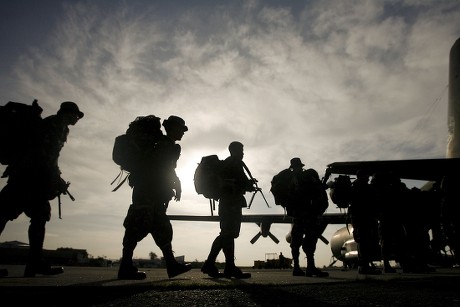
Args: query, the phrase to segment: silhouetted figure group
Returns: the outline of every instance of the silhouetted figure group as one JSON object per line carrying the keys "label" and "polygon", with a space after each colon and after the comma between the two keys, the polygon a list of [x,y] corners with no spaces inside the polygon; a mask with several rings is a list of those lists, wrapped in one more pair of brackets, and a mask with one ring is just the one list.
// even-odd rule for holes
{"label": "silhouetted figure group", "polygon": [[[353,235],[358,247],[358,269],[360,274],[381,274],[381,270],[374,268],[373,261],[383,261],[383,269],[385,273],[396,273],[396,269],[391,264],[391,260],[396,261],[401,267],[404,273],[427,273],[435,271],[432,267],[428,265],[433,258],[433,251],[440,248],[443,244],[440,226],[440,207],[442,196],[436,184],[430,191],[423,191],[417,188],[410,189],[394,174],[390,172],[381,172],[373,174],[370,184],[369,181],[370,174],[363,170],[357,172],[357,177],[352,186],[352,197],[348,212],[350,216],[353,229]],[[429,233],[431,229],[433,239],[431,242]],[[431,246],[433,241],[437,246]]]}
{"label": "silhouetted figure group", "polygon": [[[439,247],[446,244],[441,239],[446,236],[452,249],[458,250],[459,213],[458,194],[453,187],[458,186],[458,180],[452,177],[446,177],[441,186],[437,188],[438,194],[426,194],[418,189],[409,190],[393,173],[377,173],[369,180],[370,174],[361,169],[351,187],[349,212],[353,229],[353,235],[358,247],[359,274],[382,274],[373,264],[373,260],[383,259],[385,273],[392,273],[396,271],[389,263],[393,259],[399,262],[404,272],[429,272],[433,270],[428,266],[430,245],[429,230],[433,230],[433,236]],[[129,175],[129,183],[132,188],[132,202],[123,223],[125,231],[122,243],[122,256],[118,273],[118,279],[138,280],[146,278],[146,273],[139,271],[133,262],[133,254],[138,242],[150,234],[162,252],[166,263],[167,274],[171,278],[190,270],[192,265],[177,262],[172,248],[173,228],[166,212],[170,200],[181,201],[181,182],[176,173],[177,162],[181,153],[181,147],[178,143],[188,129],[183,118],[172,115],[161,124],[159,117],[148,115],[137,119],[127,132],[137,135],[131,139],[140,152]],[[62,103],[57,114],[44,119],[34,135],[34,144],[6,168],[4,176],[8,176],[7,184],[0,193],[0,234],[4,229],[6,223],[24,213],[30,218],[29,235],[30,250],[24,276],[33,278],[36,274],[51,275],[63,273],[63,268],[50,266],[43,257],[45,226],[51,215],[50,200],[67,193],[68,183],[62,179],[58,163],[59,154],[67,139],[70,125],[75,125],[84,115],[75,103],[67,101]],[[294,276],[325,277],[329,274],[317,268],[315,264],[315,254],[317,242],[325,227],[321,218],[328,206],[327,187],[313,168],[305,170],[302,161],[298,157],[290,159],[290,167],[280,173],[287,175],[289,186],[283,207],[293,219],[290,240]],[[219,202],[220,234],[213,240],[209,254],[201,269],[203,273],[213,278],[250,278],[251,274],[243,271],[235,265],[235,239],[239,237],[242,219],[242,208],[248,207],[244,193],[257,191],[256,180],[246,174],[247,168],[243,161],[245,145],[235,140],[228,145],[230,155],[223,162],[219,172],[222,184]],[[225,257],[225,270],[221,273],[216,266],[216,260],[221,250]],[[307,264],[305,272],[300,268],[300,247],[306,256]],[[430,213],[435,210],[444,228],[437,227]],[[279,255],[280,267],[284,264],[284,256]],[[443,202],[435,202],[440,199],[439,193],[444,193]],[[7,276],[7,270],[0,270],[0,276]],[[134,126],[143,128],[134,132]]]}

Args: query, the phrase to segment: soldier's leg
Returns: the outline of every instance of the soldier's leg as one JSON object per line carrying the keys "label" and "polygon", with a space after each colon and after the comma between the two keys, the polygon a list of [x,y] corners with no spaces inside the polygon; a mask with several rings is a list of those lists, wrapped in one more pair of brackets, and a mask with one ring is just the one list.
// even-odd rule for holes
{"label": "soldier's leg", "polygon": [[45,235],[45,229],[46,221],[32,218],[30,224],[28,231],[29,242],[30,246],[29,257],[29,262],[37,262],[42,259],[42,254]]}
{"label": "soldier's leg", "polygon": [[7,219],[6,219],[2,216],[0,216],[0,235],[1,235],[8,221]]}
{"label": "soldier's leg", "polygon": [[329,274],[320,270],[316,267],[315,260],[314,256],[318,239],[318,234],[315,229],[317,229],[315,225],[311,225],[311,227],[307,227],[302,245],[303,250],[306,254],[307,260],[306,276],[310,277],[313,276],[320,277],[324,277],[329,276]]}
{"label": "soldier's leg", "polygon": [[225,259],[226,265],[234,265],[234,250],[235,246],[233,237],[228,235],[221,235],[222,245],[222,249],[225,256]]}
{"label": "soldier's leg", "polygon": [[133,262],[132,261],[134,250],[136,247],[138,242],[138,238],[137,233],[128,227],[125,231],[122,243],[123,247],[122,252],[121,266],[133,266]]}
{"label": "soldier's leg", "polygon": [[221,235],[220,235],[216,237],[212,244],[210,252],[207,258],[207,262],[208,261],[211,263],[215,263],[216,260],[218,255],[222,249],[223,245],[222,244],[222,239]]}
{"label": "soldier's leg", "polygon": [[62,274],[64,271],[62,267],[51,267],[43,258],[43,247],[45,235],[45,226],[47,221],[43,219],[37,218],[31,218],[30,225],[28,230],[29,242],[29,252],[27,264],[24,273],[24,277],[33,277],[37,274],[48,275],[53,275]]}
{"label": "soldier's leg", "polygon": [[23,213],[23,202],[18,199],[14,187],[8,184],[0,191],[0,236],[3,231],[8,221],[16,219]]}
{"label": "soldier's leg", "polygon": [[30,217],[30,223],[28,231],[29,241],[29,254],[27,263],[24,274],[25,277],[33,277],[37,274],[48,275],[54,275],[63,273],[63,267],[51,267],[43,258],[43,243],[44,245],[46,223],[50,220],[51,214],[51,207],[48,201],[42,198],[29,205],[25,212],[28,217]]}
{"label": "soldier's leg", "polygon": [[365,227],[360,229],[360,235],[357,241],[358,255],[358,273],[361,274],[377,275],[382,274],[380,270],[376,269],[372,262],[374,258],[373,252],[375,243],[374,244],[375,236],[372,231],[369,227]]}
{"label": "soldier's leg", "polygon": [[218,255],[222,249],[223,245],[222,244],[222,239],[221,235],[220,235],[215,238],[215,239],[212,244],[210,252],[208,256],[201,269],[201,270],[204,274],[208,274],[211,277],[216,278],[223,277],[223,275],[218,269],[215,264]]}
{"label": "soldier's leg", "polygon": [[240,279],[250,278],[251,274],[247,272],[242,272],[235,264],[235,244],[234,240],[239,237],[242,215],[242,204],[246,204],[244,197],[241,195],[237,200],[231,200],[230,204],[224,205],[225,211],[220,210],[219,214],[221,215],[221,226],[222,248],[225,258],[225,266],[224,273],[225,277],[230,278],[232,277]]}
{"label": "soldier's leg", "polygon": [[293,261],[293,276],[305,276],[305,272],[300,268],[300,264],[299,260],[300,254],[300,248],[302,244],[303,233],[302,230],[301,224],[297,222],[294,222],[294,223],[291,230],[291,244],[290,242],[291,253]]}
{"label": "soldier's leg", "polygon": [[146,278],[145,272],[138,271],[138,268],[133,263],[133,254],[138,242],[142,240],[147,234],[148,213],[148,210],[138,207],[131,204],[123,224],[125,231],[122,243],[123,247],[122,252],[122,257],[118,273],[118,279],[137,280],[141,280]]}
{"label": "soldier's leg", "polygon": [[122,253],[122,257],[119,268],[118,273],[118,279],[135,280],[141,280],[146,278],[146,273],[144,272],[138,271],[138,269],[133,263],[133,252],[137,245],[138,241],[140,237],[136,231],[127,227],[125,230],[125,232],[122,243],[123,245]]}
{"label": "soldier's leg", "polygon": [[[16,219],[22,212],[20,203],[14,202],[14,194],[9,183],[0,191],[0,235],[1,235],[8,221]],[[8,276],[8,269],[0,269],[0,277],[4,277]]]}
{"label": "soldier's leg", "polygon": [[175,259],[171,244],[161,245],[160,248],[164,256],[167,268],[167,273],[169,278],[172,278],[183,273],[190,271],[192,267],[191,264],[180,263]]}
{"label": "soldier's leg", "polygon": [[[0,216],[0,236],[3,230],[4,230],[5,226],[8,221],[7,219],[3,218],[3,216]],[[0,277],[4,277],[8,276],[8,270],[6,269],[1,268],[0,271]]]}
{"label": "soldier's leg", "polygon": [[171,278],[191,270],[192,266],[189,264],[179,263],[175,258],[172,246],[173,231],[172,226],[169,219],[166,214],[166,209],[163,203],[158,202],[154,204],[155,208],[153,217],[153,221],[151,225],[150,232],[154,240],[157,245],[162,251],[166,263],[167,269],[168,277]]}
{"label": "soldier's leg", "polygon": [[[208,274],[211,277],[216,278],[223,277],[223,275],[219,270],[215,264],[217,258],[220,252],[223,248],[223,243],[222,236],[220,233],[214,240],[212,244],[211,249],[206,260],[203,265],[201,269],[201,270],[204,274]],[[219,216],[221,220],[221,224],[220,225],[222,229],[222,220],[226,213],[221,211],[221,206],[219,206]]]}
{"label": "soldier's leg", "polygon": [[235,265],[235,246],[234,237],[230,236],[223,236],[222,241],[223,239],[223,252],[225,256],[225,262],[224,276],[227,278],[231,278],[233,277],[239,279],[245,279],[251,277],[251,273],[246,272],[242,272],[240,268]]}

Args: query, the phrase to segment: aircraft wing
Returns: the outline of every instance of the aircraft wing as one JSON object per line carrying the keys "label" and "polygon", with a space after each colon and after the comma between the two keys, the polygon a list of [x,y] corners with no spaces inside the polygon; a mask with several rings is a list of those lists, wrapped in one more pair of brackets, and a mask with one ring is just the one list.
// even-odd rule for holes
{"label": "aircraft wing", "polygon": [[[283,223],[292,224],[292,218],[286,215],[280,214],[269,215],[271,214],[262,214],[260,215],[251,214],[247,215],[242,215],[242,222],[255,223]],[[172,220],[193,221],[216,222],[220,222],[219,216],[206,216],[184,215],[168,215],[169,219]]]}
{"label": "aircraft wing", "polygon": [[393,172],[400,178],[407,179],[433,181],[437,181],[446,175],[452,173],[456,170],[460,169],[460,158],[447,158],[445,159],[425,159],[403,160],[360,161],[342,162],[336,162],[332,163],[327,166],[326,173],[351,175],[355,175],[358,170],[363,169],[367,171],[371,174],[378,172]]}
{"label": "aircraft wing", "polygon": [[[284,214],[249,214],[242,216],[242,222],[249,223],[255,223],[260,227],[260,231],[249,241],[253,244],[261,237],[270,237],[275,243],[279,243],[279,240],[270,232],[270,228],[273,223],[292,224],[293,218]],[[321,224],[321,234],[323,233],[328,224],[345,224],[347,221],[347,215],[344,213],[325,213],[323,216],[323,220]],[[219,217],[214,215],[208,216],[182,215],[168,215],[170,220],[192,221],[211,222],[219,222]],[[329,241],[321,235],[318,238],[326,244],[329,244]]]}
{"label": "aircraft wing", "polygon": [[[242,216],[242,222],[253,223],[267,223],[271,224],[273,223],[292,224],[292,217],[282,214],[249,214]],[[219,222],[219,216],[208,216],[186,215],[168,215],[170,220],[194,221],[215,222]],[[323,221],[328,224],[346,224],[346,214],[342,213],[324,213],[323,216]]]}

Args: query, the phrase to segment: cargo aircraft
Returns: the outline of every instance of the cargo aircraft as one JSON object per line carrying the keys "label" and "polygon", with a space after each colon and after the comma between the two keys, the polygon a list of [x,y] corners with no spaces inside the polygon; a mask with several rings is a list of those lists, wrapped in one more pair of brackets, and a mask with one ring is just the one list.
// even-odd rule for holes
{"label": "cargo aircraft", "polygon": [[[449,55],[449,89],[447,122],[448,130],[448,141],[446,158],[434,159],[400,160],[335,162],[328,165],[325,176],[326,180],[331,174],[354,176],[360,168],[365,170],[370,174],[382,172],[390,172],[403,179],[426,181],[420,190],[428,190],[432,188],[435,182],[439,185],[445,176],[453,176],[455,179],[460,167],[460,38],[458,38],[451,48]],[[357,261],[357,247],[352,235],[352,226],[347,226],[336,231],[331,240],[331,250],[335,258],[344,262],[344,264]],[[459,238],[456,237],[453,245],[458,245]],[[454,225],[456,231],[457,233],[459,225]],[[455,253],[454,247],[450,246],[451,250]]]}
{"label": "cargo aircraft", "polygon": [[[447,158],[445,159],[426,159],[404,160],[361,161],[335,162],[328,165],[326,171],[326,176],[334,174],[341,175],[355,176],[358,170],[365,170],[370,174],[385,172],[395,174],[398,178],[423,181],[427,181],[421,188],[421,190],[430,190],[434,183],[439,184],[444,177],[452,174],[460,168],[460,158]],[[357,262],[358,255],[356,242],[354,241],[352,233],[353,229],[351,225],[347,225],[334,233],[331,239],[330,245],[333,256],[337,260],[341,260],[346,266],[351,266]]]}

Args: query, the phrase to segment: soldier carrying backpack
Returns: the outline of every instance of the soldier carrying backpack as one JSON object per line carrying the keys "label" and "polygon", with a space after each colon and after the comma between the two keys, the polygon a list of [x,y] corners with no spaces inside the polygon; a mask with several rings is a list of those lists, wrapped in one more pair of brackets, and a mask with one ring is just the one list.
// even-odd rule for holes
{"label": "soldier carrying backpack", "polygon": [[[272,183],[272,192],[278,200],[280,205],[286,208],[287,214],[293,217],[290,246],[294,264],[293,272],[293,276],[311,276],[324,277],[329,274],[320,270],[315,266],[315,262],[314,255],[318,238],[321,234],[320,229],[322,215],[328,206],[328,201],[326,191],[321,181],[317,172],[313,169],[303,170],[304,165],[300,158],[291,158],[289,169],[283,171],[275,177]],[[305,273],[300,267],[299,259],[301,246],[307,257],[307,268]],[[286,182],[276,185],[284,175]],[[281,193],[279,190],[286,189]]]}
{"label": "soldier carrying backpack", "polygon": [[[296,211],[305,210],[305,208],[299,205],[308,201],[309,205],[308,208],[315,211],[324,212],[328,206],[327,196],[324,192],[325,188],[321,183],[318,173],[313,169],[303,170],[303,164],[299,158],[292,158],[290,167],[281,171],[272,178],[270,191],[273,195],[275,200],[275,204],[281,206],[285,209],[288,216],[294,216]],[[302,171],[300,177],[295,171],[297,167],[301,167]],[[299,201],[300,198],[304,201]]]}
{"label": "soldier carrying backpack", "polygon": [[[229,144],[228,149],[231,155],[222,162],[220,173],[223,182],[219,198],[219,206],[220,232],[213,242],[208,256],[201,269],[203,273],[215,278],[221,277],[243,279],[252,277],[250,273],[241,271],[235,264],[235,244],[234,240],[239,237],[242,217],[242,208],[246,207],[247,203],[244,194],[247,192],[254,192],[256,189],[255,185],[256,181],[254,178],[248,178],[245,172],[245,165],[243,161],[244,153],[244,145],[240,142],[234,141]],[[217,257],[222,249],[225,257],[225,268],[222,274],[215,265]]]}
{"label": "soldier carrying backpack", "polygon": [[180,263],[175,259],[172,248],[173,229],[166,212],[169,203],[172,198],[179,202],[181,197],[181,186],[180,181],[176,174],[176,165],[181,153],[181,147],[177,142],[181,140],[188,128],[181,117],[172,115],[162,123],[167,135],[158,136],[157,125],[159,118],[152,116],[148,117],[147,122],[152,123],[151,128],[141,132],[139,137],[133,142],[138,150],[132,157],[129,182],[132,187],[132,203],[129,208],[123,224],[125,230],[122,245],[122,256],[118,272],[118,279],[139,280],[146,278],[146,273],[138,270],[133,261],[133,254],[137,244],[149,234],[153,237],[155,242],[162,251],[166,264],[167,275],[171,278],[190,270],[192,265]]}
{"label": "soldier carrying backpack", "polygon": [[51,216],[51,207],[49,201],[62,194],[67,193],[68,183],[61,178],[61,174],[58,164],[58,160],[61,150],[66,142],[69,131],[68,126],[76,124],[84,115],[74,102],[68,101],[61,103],[60,108],[57,113],[40,120],[41,109],[36,101],[30,106],[16,103],[12,103],[13,108],[9,109],[8,104],[1,109],[2,123],[5,118],[11,118],[10,124],[17,123],[32,114],[31,120],[36,124],[31,131],[7,130],[11,133],[21,133],[24,138],[19,140],[25,142],[26,146],[22,143],[16,143],[17,147],[8,148],[13,150],[21,150],[15,155],[4,155],[2,146],[2,157],[15,157],[12,159],[2,160],[2,164],[9,164],[3,176],[8,177],[7,184],[0,193],[0,234],[4,229],[6,223],[17,218],[20,214],[25,213],[30,219],[30,224],[28,232],[29,238],[29,255],[24,274],[25,277],[33,277],[37,274],[46,275],[53,275],[63,273],[63,267],[51,267],[43,258],[43,246],[45,235],[45,226]]}

